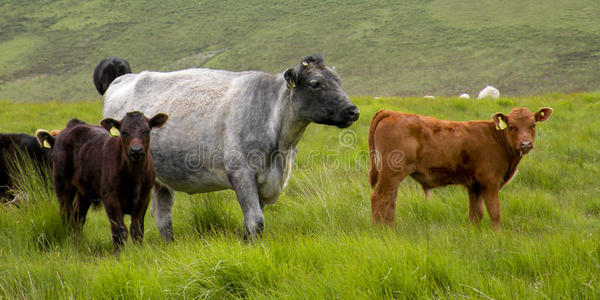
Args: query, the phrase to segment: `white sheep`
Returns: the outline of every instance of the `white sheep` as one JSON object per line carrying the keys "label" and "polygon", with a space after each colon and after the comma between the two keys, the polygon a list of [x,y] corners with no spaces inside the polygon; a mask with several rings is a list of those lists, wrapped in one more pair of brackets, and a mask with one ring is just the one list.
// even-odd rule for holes
{"label": "white sheep", "polygon": [[426,95],[422,98],[427,99],[435,99],[435,96],[427,95]]}
{"label": "white sheep", "polygon": [[464,93],[460,95],[459,98],[460,99],[470,99],[470,96],[468,94]]}
{"label": "white sheep", "polygon": [[491,86],[486,86],[483,90],[482,89],[478,95],[477,99],[498,99],[500,95],[500,94],[499,90]]}

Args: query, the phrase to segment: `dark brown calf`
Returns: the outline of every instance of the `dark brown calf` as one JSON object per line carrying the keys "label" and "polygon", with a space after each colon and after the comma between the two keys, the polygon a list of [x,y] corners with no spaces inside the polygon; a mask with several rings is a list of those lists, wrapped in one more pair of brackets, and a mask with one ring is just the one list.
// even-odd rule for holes
{"label": "dark brown calf", "polygon": [[[149,120],[141,112],[130,112],[120,121],[108,118],[101,121],[102,127],[90,125],[75,119],[71,120],[65,129],[59,133],[54,142],[53,161],[54,187],[63,214],[77,230],[82,228],[90,204],[102,201],[111,225],[113,241],[117,249],[127,240],[127,229],[124,223],[124,214],[132,215],[130,229],[133,240],[140,242],[143,238],[144,217],[150,198],[150,193],[155,177],[155,169],[149,152],[150,130],[162,126],[168,118],[166,114],[158,114]],[[120,131],[120,137],[111,137],[109,133],[113,127]]]}
{"label": "dark brown calf", "polygon": [[494,229],[500,229],[500,206],[497,193],[513,176],[522,157],[532,149],[535,135],[535,123],[547,120],[552,112],[552,108],[543,108],[534,114],[525,108],[514,108],[509,116],[499,113],[495,114],[492,121],[476,121],[458,122],[438,119],[431,117],[386,110],[379,111],[372,120],[369,132],[369,144],[371,155],[369,177],[370,183],[374,190],[371,197],[373,223],[394,223],[397,190],[400,183],[409,175],[421,184],[427,196],[429,189],[450,184],[463,185],[468,189],[469,199],[469,220],[475,224],[479,223],[483,215],[483,203],[485,202]]}

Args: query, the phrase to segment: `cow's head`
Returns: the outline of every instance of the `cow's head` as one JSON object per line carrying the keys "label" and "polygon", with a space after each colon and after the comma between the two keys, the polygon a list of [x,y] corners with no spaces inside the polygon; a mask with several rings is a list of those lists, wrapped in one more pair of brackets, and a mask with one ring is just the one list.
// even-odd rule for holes
{"label": "cow's head", "polygon": [[294,110],[297,116],[304,120],[320,124],[333,125],[342,128],[348,127],[359,118],[359,110],[350,100],[341,88],[341,81],[337,73],[330,68],[326,67],[322,55],[311,55],[303,58],[300,64],[292,68],[287,69],[283,74],[285,80],[290,90],[290,96]]}
{"label": "cow's head", "polygon": [[534,114],[526,108],[514,108],[508,116],[501,113],[497,113],[493,115],[493,119],[496,125],[496,129],[501,130],[506,136],[511,147],[512,147],[522,156],[530,151],[534,146],[535,130],[536,122],[542,122],[548,119],[552,113],[552,108],[544,107]]}
{"label": "cow's head", "polygon": [[106,118],[101,121],[101,125],[114,136],[114,129],[118,130],[120,137],[122,150],[132,161],[141,161],[146,155],[149,149],[150,137],[150,129],[160,127],[167,121],[168,117],[165,113],[160,113],[148,120],[141,112],[128,112],[125,117],[120,121],[110,118]]}

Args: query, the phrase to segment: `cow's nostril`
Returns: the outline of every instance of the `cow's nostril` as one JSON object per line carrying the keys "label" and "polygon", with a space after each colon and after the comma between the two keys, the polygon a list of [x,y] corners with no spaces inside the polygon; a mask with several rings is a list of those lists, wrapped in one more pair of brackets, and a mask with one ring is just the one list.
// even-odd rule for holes
{"label": "cow's nostril", "polygon": [[358,108],[356,106],[352,106],[348,108],[347,111],[348,116],[352,118],[357,119],[360,113],[359,112]]}
{"label": "cow's nostril", "polygon": [[143,147],[139,146],[134,146],[130,147],[130,148],[129,152],[133,154],[137,154],[143,152]]}

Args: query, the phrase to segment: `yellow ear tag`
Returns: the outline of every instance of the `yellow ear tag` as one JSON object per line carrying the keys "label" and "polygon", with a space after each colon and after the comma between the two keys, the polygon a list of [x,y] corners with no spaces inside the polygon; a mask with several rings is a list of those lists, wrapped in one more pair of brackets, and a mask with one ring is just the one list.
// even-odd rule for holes
{"label": "yellow ear tag", "polygon": [[309,65],[308,62],[304,61],[303,60],[302,64],[305,68],[306,67]]}
{"label": "yellow ear tag", "polygon": [[120,134],[119,130],[114,127],[113,126],[110,130],[110,135],[114,137],[120,136]]}
{"label": "yellow ear tag", "polygon": [[542,111],[540,114],[542,118],[543,117],[545,116],[545,112]]}
{"label": "yellow ear tag", "polygon": [[288,82],[289,86],[293,88],[296,86],[294,82],[290,79]]}
{"label": "yellow ear tag", "polygon": [[507,124],[506,123],[503,119],[499,118],[499,122],[496,126],[497,130],[502,130],[506,128],[507,128]]}
{"label": "yellow ear tag", "polygon": [[44,140],[43,143],[43,147],[48,148],[50,149],[51,147],[50,143],[46,140]]}

